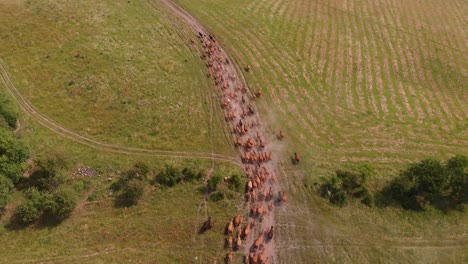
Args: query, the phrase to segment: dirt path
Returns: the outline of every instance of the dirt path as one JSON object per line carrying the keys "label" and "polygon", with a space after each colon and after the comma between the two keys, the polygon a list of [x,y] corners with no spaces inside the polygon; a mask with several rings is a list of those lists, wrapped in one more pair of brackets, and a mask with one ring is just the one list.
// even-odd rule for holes
{"label": "dirt path", "polygon": [[63,137],[84,145],[97,149],[110,152],[134,155],[157,157],[166,157],[215,160],[224,161],[235,164],[241,164],[235,157],[221,154],[206,152],[182,151],[172,151],[136,148],[121,146],[100,142],[86,137],[75,132],[57,123],[47,116],[41,113],[33,107],[29,101],[22,95],[14,83],[5,66],[3,61],[0,58],[0,78],[6,88],[16,100],[23,111],[28,114],[40,124],[57,134]]}
{"label": "dirt path", "polygon": [[[225,114],[225,119],[233,133],[233,139],[237,144],[242,164],[249,179],[249,184],[246,199],[248,203],[247,208],[243,208],[238,212],[242,219],[242,223],[232,232],[233,244],[232,249],[242,253],[244,258],[257,259],[258,263],[274,263],[276,259],[275,239],[268,239],[268,232],[275,224],[274,210],[275,206],[282,205],[278,192],[280,189],[275,177],[275,167],[270,150],[275,149],[276,139],[268,139],[263,135],[267,134],[255,107],[255,100],[261,100],[261,93],[257,91],[250,91],[243,78],[241,69],[236,66],[231,58],[211,34],[193,17],[179,6],[170,0],[159,0],[177,16],[187,23],[194,32],[204,50],[200,57],[206,62],[209,77],[213,79]],[[241,243],[244,249],[237,247],[237,242],[238,235],[244,239]],[[245,235],[245,228],[248,224],[252,230]],[[194,39],[191,45],[197,45]],[[271,144],[267,144],[267,140],[271,140]]]}

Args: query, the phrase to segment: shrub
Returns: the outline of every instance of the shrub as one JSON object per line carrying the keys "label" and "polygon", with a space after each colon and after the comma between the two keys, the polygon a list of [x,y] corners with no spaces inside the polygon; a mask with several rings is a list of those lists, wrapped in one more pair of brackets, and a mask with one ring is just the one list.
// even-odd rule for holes
{"label": "shrub", "polygon": [[222,192],[218,191],[213,193],[209,196],[210,198],[210,200],[216,202],[224,199],[225,198],[225,194]]}
{"label": "shrub", "polygon": [[223,180],[223,175],[221,173],[217,172],[215,172],[208,181],[208,186],[211,191],[216,191],[218,186]]}
{"label": "shrub", "polygon": [[25,195],[29,201],[31,201],[35,207],[39,210],[43,209],[50,200],[52,196],[50,193],[46,192],[42,192],[37,189],[38,188],[33,187],[26,190]]}
{"label": "shrub", "polygon": [[199,180],[203,179],[203,174],[200,172],[197,173],[195,172],[189,168],[184,168],[182,171],[183,179],[186,181]]}
{"label": "shrub", "polygon": [[149,172],[149,168],[147,164],[141,161],[134,164],[134,169],[139,175],[146,176]]}
{"label": "shrub", "polygon": [[157,182],[162,185],[170,187],[173,187],[183,179],[183,175],[176,168],[171,165],[166,164],[164,169],[157,175],[156,176],[156,182]]}
{"label": "shrub", "polygon": [[22,173],[26,166],[25,162],[28,156],[28,149],[25,144],[18,139],[10,132],[0,127],[0,174],[8,178],[15,184],[18,182],[21,177]]}
{"label": "shrub", "polygon": [[47,212],[50,216],[57,218],[66,218],[73,211],[76,206],[76,199],[75,195],[72,191],[64,189],[59,189],[53,194],[52,198],[48,201],[46,206]]}
{"label": "shrub", "polygon": [[233,174],[230,179],[229,182],[229,188],[238,192],[242,193],[246,182],[243,178],[243,177],[238,174]]}
{"label": "shrub", "polygon": [[40,210],[36,208],[36,207],[33,202],[27,199],[28,200],[24,200],[21,204],[16,207],[15,212],[15,217],[19,223],[24,224],[29,224],[37,220],[40,214]]}
{"label": "shrub", "polygon": [[0,208],[1,208],[5,207],[8,202],[10,201],[11,197],[11,193],[14,187],[14,186],[11,180],[8,178],[2,175],[0,175]]}
{"label": "shrub", "polygon": [[452,191],[452,197],[456,202],[461,203],[468,203],[468,158],[462,155],[458,155],[449,159],[446,166],[447,170],[447,174],[449,178],[450,183],[449,184]]}
{"label": "shrub", "polygon": [[344,190],[349,194],[353,193],[353,190],[363,185],[365,180],[363,176],[358,174],[347,171],[336,170],[336,175],[341,181],[341,186],[342,190]]}
{"label": "shrub", "polygon": [[364,204],[370,207],[373,207],[374,205],[374,196],[370,193],[369,193],[365,195],[361,201]]}
{"label": "shrub", "polygon": [[332,204],[342,207],[346,204],[347,200],[346,194],[344,191],[337,189],[333,192],[332,192],[330,197],[329,200]]}
{"label": "shrub", "polygon": [[3,91],[0,91],[0,118],[4,118],[7,124],[12,128],[16,128],[16,123],[18,116],[18,112],[14,107],[14,105],[8,97]]}
{"label": "shrub", "polygon": [[411,166],[410,168],[403,172],[403,176],[407,178],[411,181],[415,181],[417,192],[420,193],[425,193],[431,196],[436,197],[442,195],[447,188],[449,183],[449,178],[448,178],[444,167],[439,160],[435,159],[425,159],[419,163]]}
{"label": "shrub", "polygon": [[119,197],[124,203],[129,205],[133,205],[137,204],[139,199],[143,196],[144,192],[145,182],[141,180],[135,179],[131,179],[133,180],[128,181],[124,187],[123,187],[121,195]]}

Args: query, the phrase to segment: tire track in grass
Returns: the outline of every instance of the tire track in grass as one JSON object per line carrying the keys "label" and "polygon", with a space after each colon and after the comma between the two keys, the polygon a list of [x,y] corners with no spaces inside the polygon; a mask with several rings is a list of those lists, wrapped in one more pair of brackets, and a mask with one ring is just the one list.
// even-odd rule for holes
{"label": "tire track in grass", "polygon": [[55,133],[63,137],[73,141],[92,148],[109,152],[131,155],[139,155],[143,156],[183,158],[194,159],[213,159],[221,161],[224,161],[235,164],[239,164],[239,161],[234,157],[226,155],[214,153],[179,151],[159,150],[134,148],[115,145],[101,142],[88,138],[73,131],[57,123],[50,118],[36,110],[26,98],[22,95],[9,74],[3,60],[0,59],[0,76],[5,87],[15,99],[23,111],[30,116],[40,124]]}

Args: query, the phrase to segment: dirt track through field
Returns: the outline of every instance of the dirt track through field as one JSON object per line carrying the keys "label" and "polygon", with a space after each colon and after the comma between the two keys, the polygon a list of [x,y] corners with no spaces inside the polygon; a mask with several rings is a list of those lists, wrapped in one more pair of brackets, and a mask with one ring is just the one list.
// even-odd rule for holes
{"label": "dirt track through field", "polygon": [[177,158],[200,159],[205,159],[223,161],[235,164],[240,164],[238,160],[234,157],[215,153],[203,152],[155,150],[153,149],[145,149],[120,146],[101,142],[88,138],[73,131],[52,120],[52,119],[36,110],[31,104],[20,92],[14,83],[6,68],[3,61],[0,58],[0,76],[2,81],[6,88],[16,100],[23,111],[28,114],[40,124],[57,134],[63,137],[84,145],[100,150],[116,153],[135,155],[154,157],[170,157]]}
{"label": "dirt track through field", "polygon": [[[206,62],[208,70],[208,77],[213,78],[227,122],[233,134],[233,140],[239,149],[240,158],[249,181],[246,197],[248,204],[247,208],[238,212],[241,222],[237,228],[234,220],[236,215],[233,215],[234,230],[227,232],[232,241],[232,245],[228,245],[228,249],[242,253],[244,259],[248,258],[252,261],[256,259],[259,263],[276,263],[276,253],[275,240],[271,239],[275,225],[274,208],[279,205],[283,206],[282,196],[275,176],[275,167],[271,150],[275,149],[276,139],[266,138],[267,133],[262,125],[263,122],[255,108],[254,100],[262,100],[260,91],[250,91],[242,75],[242,71],[211,34],[193,17],[179,6],[169,0],[161,0],[173,13],[187,23],[199,40],[204,50],[200,57]],[[194,39],[191,45],[197,45]],[[251,231],[245,232],[247,226]],[[249,66],[246,66],[246,71],[250,70]],[[267,140],[271,141],[268,145]]]}

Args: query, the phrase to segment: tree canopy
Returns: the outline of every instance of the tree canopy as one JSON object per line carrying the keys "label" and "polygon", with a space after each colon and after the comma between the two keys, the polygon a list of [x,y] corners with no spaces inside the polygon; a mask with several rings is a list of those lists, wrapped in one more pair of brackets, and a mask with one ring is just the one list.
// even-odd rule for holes
{"label": "tree canopy", "polygon": [[0,127],[0,174],[10,179],[13,183],[17,183],[21,177],[22,173],[26,166],[26,161],[28,157],[29,153],[27,146],[10,132]]}

